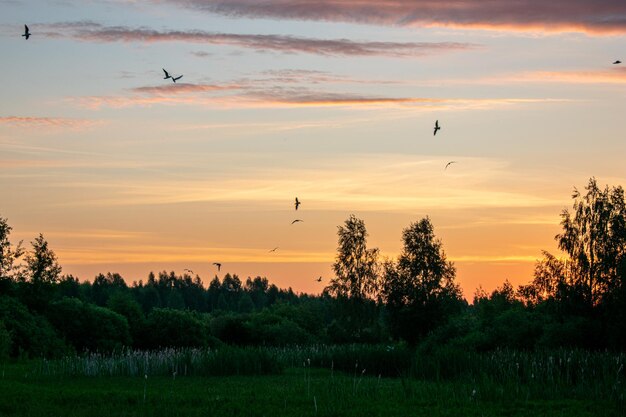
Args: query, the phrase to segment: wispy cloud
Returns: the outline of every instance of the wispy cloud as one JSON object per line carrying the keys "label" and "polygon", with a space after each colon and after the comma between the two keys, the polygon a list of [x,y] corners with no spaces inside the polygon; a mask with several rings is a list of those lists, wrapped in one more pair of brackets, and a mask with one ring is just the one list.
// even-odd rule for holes
{"label": "wispy cloud", "polygon": [[195,245],[143,245],[135,243],[118,243],[113,245],[99,240],[99,245],[95,247],[75,246],[59,246],[57,252],[62,263],[69,265],[82,264],[140,263],[151,262],[199,262],[206,263],[208,258],[218,259],[223,262],[331,262],[334,256],[333,252],[297,251],[284,250],[269,258],[266,248],[256,249],[241,247],[234,248],[222,247],[203,247]]}
{"label": "wispy cloud", "polygon": [[598,34],[626,33],[626,3],[622,0],[482,0],[344,0],[185,0],[154,0],[160,2],[166,2],[220,14],[238,17],[250,17],[351,22],[384,25],[406,26],[411,25],[453,27],[511,31],[582,32]]}
{"label": "wispy cloud", "polygon": [[44,117],[5,116],[4,117],[0,116],[0,125],[5,125],[23,128],[53,128],[78,130],[90,128],[102,123],[98,121],[66,118]]}
{"label": "wispy cloud", "polygon": [[560,201],[523,190],[514,190],[511,186],[518,174],[507,172],[507,162],[483,158],[462,158],[463,163],[471,174],[457,174],[452,183],[449,177],[440,175],[445,158],[421,157],[403,157],[399,155],[356,156],[338,168],[336,161],[330,160],[320,166],[319,160],[315,167],[300,166],[291,172],[289,168],[273,169],[262,168],[258,173],[246,173],[245,177],[228,177],[216,178],[212,175],[203,176],[197,173],[195,178],[184,182],[163,180],[139,180],[133,183],[126,182],[84,183],[73,180],[56,184],[63,187],[102,187],[97,200],[84,199],[71,205],[140,205],[231,202],[238,203],[243,207],[252,202],[272,206],[284,204],[285,190],[297,190],[311,201],[310,210],[349,210],[355,206],[373,210],[396,211],[411,210],[417,207],[423,210],[445,209],[452,206],[458,209],[516,207],[520,208],[543,207],[561,207]]}
{"label": "wispy cloud", "polygon": [[[336,106],[356,108],[361,107],[389,107],[394,106],[430,108],[471,109],[485,109],[501,106],[538,103],[565,102],[566,100],[546,98],[464,98],[460,97],[438,98],[407,96],[385,96],[374,94],[338,91],[342,86],[361,85],[413,84],[407,81],[399,81],[364,79],[338,75],[323,71],[295,69],[282,69],[265,71],[249,77],[222,83],[202,84],[183,83],[136,87],[129,90],[129,95],[119,96],[85,97],[77,99],[82,105],[90,108],[109,107],[120,107],[163,105],[175,105],[224,106],[228,108],[244,108],[310,106],[319,107]],[[591,73],[546,72],[523,73],[476,79],[458,80],[447,80],[450,84],[461,83],[495,83],[568,81],[591,76]],[[600,79],[615,82],[626,79],[626,72],[614,68],[614,71],[598,72],[586,82]]]}
{"label": "wispy cloud", "polygon": [[362,107],[373,107],[405,106],[426,108],[435,106],[462,109],[475,109],[506,105],[563,101],[554,99],[504,98],[489,99],[481,98],[438,98],[402,96],[384,96],[372,94],[315,90],[305,86],[291,85],[287,87],[270,83],[265,84],[265,80],[240,80],[240,82],[220,84],[193,84],[182,83],[132,88],[126,95],[110,96],[91,96],[70,98],[69,100],[87,108],[96,109],[103,107],[121,108],[136,106],[174,105],[217,106],[229,108],[245,108],[311,106],[321,107],[334,106],[357,108]]}
{"label": "wispy cloud", "polygon": [[207,32],[198,30],[184,31],[160,31],[147,28],[133,28],[120,26],[108,27],[92,22],[71,22],[47,25],[41,29],[46,30],[45,34],[50,37],[68,37],[82,41],[97,42],[143,42],[147,43],[164,42],[182,42],[215,45],[227,45],[251,49],[258,51],[271,51],[283,53],[303,53],[330,56],[375,56],[398,57],[417,57],[442,52],[479,48],[479,45],[459,42],[395,42],[373,41],[357,41],[345,39],[320,39],[283,35],[239,34]]}
{"label": "wispy cloud", "polygon": [[626,68],[612,68],[614,69],[582,71],[578,70],[564,71],[542,71],[528,72],[508,77],[504,77],[504,81],[521,82],[536,82],[559,83],[584,84],[626,84]]}

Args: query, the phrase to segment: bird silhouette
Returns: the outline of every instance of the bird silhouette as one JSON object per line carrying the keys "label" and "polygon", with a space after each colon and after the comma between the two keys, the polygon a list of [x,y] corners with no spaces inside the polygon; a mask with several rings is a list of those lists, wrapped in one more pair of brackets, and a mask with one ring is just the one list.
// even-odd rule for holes
{"label": "bird silhouette", "polygon": [[167,79],[172,78],[170,74],[169,74],[164,68],[163,71],[165,75],[164,79]]}
{"label": "bird silhouette", "polygon": [[295,200],[295,204],[294,202],[295,208],[295,210],[298,210],[298,208],[301,203],[296,196]]}
{"label": "bird silhouette", "polygon": [[28,40],[31,35],[31,34],[27,25],[24,25],[25,31],[23,32],[25,33],[20,36],[25,37],[25,40]]}
{"label": "bird silhouette", "polygon": [[319,282],[322,282],[322,277],[321,276],[315,281]]}
{"label": "bird silhouette", "polygon": [[214,261],[213,265],[216,265],[218,269],[218,273],[221,269],[221,265],[223,264],[215,262]]}
{"label": "bird silhouette", "polygon": [[177,83],[175,82],[183,77],[183,75],[181,75],[177,77],[171,77],[172,81],[175,83]]}
{"label": "bird silhouette", "polygon": [[273,252],[274,252],[280,248],[278,247],[276,247],[274,248],[269,251],[270,253]]}
{"label": "bird silhouette", "polygon": [[299,222],[303,222],[303,220],[299,219],[297,219],[293,221],[292,221],[291,225],[292,224]]}
{"label": "bird silhouette", "polygon": [[456,161],[451,161],[447,163],[444,169],[445,170],[452,164],[457,163]]}
{"label": "bird silhouette", "polygon": [[623,63],[619,60],[615,60],[617,61],[613,62],[614,65]]}
{"label": "bird silhouette", "polygon": [[188,269],[184,269],[184,271],[191,273],[189,274],[194,274],[194,272],[192,270]]}
{"label": "bird silhouette", "polygon": [[437,133],[437,131],[441,129],[441,128],[438,123],[438,121],[437,119],[435,124],[434,131],[434,137]]}

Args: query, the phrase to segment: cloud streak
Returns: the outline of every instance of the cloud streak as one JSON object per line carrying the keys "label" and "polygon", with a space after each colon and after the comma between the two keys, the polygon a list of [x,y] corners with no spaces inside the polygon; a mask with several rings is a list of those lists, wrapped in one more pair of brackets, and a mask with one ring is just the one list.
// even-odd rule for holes
{"label": "cloud streak", "polygon": [[[263,169],[251,177],[241,176],[217,178],[210,174],[199,176],[184,182],[159,179],[149,179],[132,183],[107,180],[95,200],[84,199],[71,205],[121,206],[202,203],[235,202],[246,206],[250,203],[279,206],[283,204],[285,190],[297,189],[311,201],[310,210],[349,210],[356,205],[370,210],[397,211],[412,210],[418,207],[423,210],[445,209],[450,207],[461,208],[515,208],[560,207],[561,201],[549,197],[511,189],[510,183],[515,181],[518,173],[507,173],[507,162],[482,158],[464,158],[463,163],[471,170],[471,174],[457,176],[453,184],[440,175],[442,161],[447,158],[423,157],[392,155],[363,156],[338,168],[333,160],[314,167]],[[95,186],[72,179],[56,185],[66,187],[80,187]],[[498,184],[488,189],[484,184]],[[412,192],[398,192],[409,188]]]}
{"label": "cloud streak", "polygon": [[73,22],[48,25],[46,35],[55,38],[67,37],[88,42],[141,42],[145,43],[168,42],[181,42],[214,45],[226,45],[262,51],[268,51],[291,54],[302,53],[326,56],[377,56],[409,58],[451,51],[474,49],[480,46],[475,44],[455,42],[405,42],[359,41],[344,39],[321,39],[284,35],[238,34],[209,32],[197,30],[185,31],[160,31],[147,28],[132,28],[120,26],[108,27],[92,22]]}
{"label": "cloud streak", "polygon": [[249,108],[318,107],[348,107],[352,108],[373,107],[391,107],[396,106],[430,108],[434,106],[458,109],[482,109],[508,105],[540,103],[562,102],[564,100],[546,99],[504,98],[487,99],[481,98],[455,98],[397,97],[352,93],[313,90],[306,87],[286,87],[280,86],[231,83],[223,85],[213,84],[183,84],[139,87],[129,90],[130,94],[114,96],[93,96],[70,98],[69,100],[83,107],[95,110],[102,107],[121,108],[141,106],[146,107],[157,105],[185,105],[230,108]]}
{"label": "cloud streak", "polygon": [[101,122],[86,120],[65,118],[43,117],[6,116],[0,116],[0,126],[5,125],[23,128],[53,128],[79,130],[91,128]]}
{"label": "cloud streak", "polygon": [[626,1],[617,0],[463,0],[319,0],[156,0],[164,2],[228,16],[241,17],[348,22],[395,26],[408,26],[412,25],[512,31],[581,32],[593,34],[617,34],[626,33]]}

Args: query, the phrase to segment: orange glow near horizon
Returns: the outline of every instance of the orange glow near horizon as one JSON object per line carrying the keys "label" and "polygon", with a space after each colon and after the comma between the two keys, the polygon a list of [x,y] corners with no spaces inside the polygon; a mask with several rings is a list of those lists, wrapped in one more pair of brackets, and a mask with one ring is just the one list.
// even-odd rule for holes
{"label": "orange glow near horizon", "polygon": [[[211,262],[222,262],[226,272],[242,278],[264,276],[280,287],[292,287],[294,291],[318,293],[332,276],[339,227],[352,214],[363,220],[369,233],[368,246],[379,248],[383,258],[396,258],[402,249],[402,230],[428,215],[468,300],[480,286],[489,292],[508,279],[513,285],[528,283],[543,249],[558,254],[554,236],[560,231],[560,213],[571,205],[572,188],[582,189],[593,176],[601,186],[626,185],[624,110],[626,106],[626,62],[624,46],[626,5],[614,0],[597,5],[585,0],[563,0],[559,3],[536,2],[532,8],[519,1],[326,0],[312,1],[257,0],[163,0],[139,7],[135,2],[72,2],[73,7],[45,1],[33,9],[24,2],[3,2],[0,30],[4,80],[0,108],[0,212],[13,229],[10,241],[28,244],[41,232],[57,255],[64,272],[89,281],[98,273],[119,272],[129,283],[147,278],[149,272],[195,270],[206,284],[216,273]],[[22,25],[28,24],[33,36],[24,40]],[[302,203],[297,213],[292,205],[296,196]],[[181,78],[173,84],[163,71]],[[435,121],[442,128],[434,135]]]}

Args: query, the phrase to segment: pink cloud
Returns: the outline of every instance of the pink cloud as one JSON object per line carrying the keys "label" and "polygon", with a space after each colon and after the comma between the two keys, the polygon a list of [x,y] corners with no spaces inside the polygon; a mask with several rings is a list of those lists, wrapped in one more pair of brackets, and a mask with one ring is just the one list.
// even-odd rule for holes
{"label": "pink cloud", "polygon": [[29,117],[7,116],[5,117],[0,117],[0,125],[7,125],[19,127],[54,128],[84,129],[92,127],[100,122],[95,121],[76,119],[45,117]]}
{"label": "pink cloud", "polygon": [[393,42],[371,41],[356,41],[345,39],[320,39],[281,35],[262,35],[254,34],[250,35],[206,32],[202,31],[159,31],[146,28],[107,27],[91,22],[75,22],[47,25],[51,30],[44,33],[50,37],[69,37],[83,41],[100,42],[187,42],[216,45],[229,45],[261,51],[273,51],[283,53],[304,53],[331,56],[377,56],[400,57],[414,57],[448,51],[472,49],[479,46],[474,44],[454,42]]}
{"label": "pink cloud", "polygon": [[536,30],[551,32],[575,31],[599,34],[622,33],[626,32],[626,2],[622,0],[433,0],[243,0],[157,0],[215,13],[239,17],[332,21],[350,22],[383,25],[405,26],[409,25],[453,27],[519,31]]}
{"label": "pink cloud", "polygon": [[324,107],[328,106],[357,107],[376,106],[380,107],[397,106],[418,106],[422,107],[445,106],[461,109],[482,108],[514,104],[554,102],[550,99],[463,99],[455,98],[445,99],[422,97],[396,97],[326,91],[319,91],[297,86],[287,87],[271,85],[235,83],[222,86],[199,84],[184,84],[173,86],[153,86],[140,87],[130,90],[130,94],[115,96],[97,96],[81,97],[70,99],[83,107],[94,109],[104,107],[119,108],[139,106],[168,105],[186,105],[228,108],[295,107],[311,106]]}

